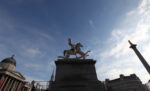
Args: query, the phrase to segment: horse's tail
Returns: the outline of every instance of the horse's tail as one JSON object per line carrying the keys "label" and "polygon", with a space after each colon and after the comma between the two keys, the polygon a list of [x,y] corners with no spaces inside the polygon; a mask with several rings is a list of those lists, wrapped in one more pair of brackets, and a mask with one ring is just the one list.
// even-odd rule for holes
{"label": "horse's tail", "polygon": [[90,51],[91,52],[89,49],[85,54],[87,55]]}
{"label": "horse's tail", "polygon": [[58,58],[65,58],[62,56],[58,56]]}
{"label": "horse's tail", "polygon": [[64,50],[64,57],[66,53],[66,50]]}

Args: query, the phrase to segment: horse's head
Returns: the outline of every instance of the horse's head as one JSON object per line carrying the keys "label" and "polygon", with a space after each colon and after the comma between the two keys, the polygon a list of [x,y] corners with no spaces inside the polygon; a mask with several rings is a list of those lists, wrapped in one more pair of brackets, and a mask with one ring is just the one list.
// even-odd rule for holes
{"label": "horse's head", "polygon": [[83,47],[83,46],[80,42],[76,44],[78,47]]}

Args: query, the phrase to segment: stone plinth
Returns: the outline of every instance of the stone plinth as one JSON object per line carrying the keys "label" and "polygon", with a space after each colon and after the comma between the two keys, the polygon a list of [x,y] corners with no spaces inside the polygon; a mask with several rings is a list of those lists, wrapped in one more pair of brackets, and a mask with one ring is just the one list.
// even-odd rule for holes
{"label": "stone plinth", "polygon": [[91,59],[85,59],[87,60],[79,59],[80,60],[72,59],[63,60],[65,59],[60,59],[56,61],[55,60],[56,68],[56,72],[55,81],[51,83],[50,91],[104,91],[104,86],[102,82],[98,81],[96,73],[95,66],[96,61],[95,61]]}

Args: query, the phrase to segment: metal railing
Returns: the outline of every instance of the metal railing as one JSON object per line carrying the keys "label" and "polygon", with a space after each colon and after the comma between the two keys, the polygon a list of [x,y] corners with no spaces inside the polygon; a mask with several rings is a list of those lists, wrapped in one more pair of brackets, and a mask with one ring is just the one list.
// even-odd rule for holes
{"label": "metal railing", "polygon": [[49,81],[34,81],[34,83],[32,83],[36,89],[36,91],[47,91],[49,88]]}

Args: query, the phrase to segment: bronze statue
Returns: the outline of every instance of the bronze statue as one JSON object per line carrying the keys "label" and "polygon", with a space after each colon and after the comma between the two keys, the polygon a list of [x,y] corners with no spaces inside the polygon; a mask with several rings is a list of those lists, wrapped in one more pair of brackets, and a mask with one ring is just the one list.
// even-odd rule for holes
{"label": "bronze statue", "polygon": [[[72,41],[70,37],[68,40],[68,44],[70,45],[71,49],[69,50],[64,50],[64,57],[60,56],[58,57],[61,58],[69,58],[71,54],[72,55],[75,55],[77,59],[83,58],[84,59],[88,56],[88,52],[91,52],[89,50],[85,53],[81,51],[81,49],[80,48],[84,46],[80,43],[80,42],[76,44],[72,44]],[[77,57],[77,54],[81,55],[79,56],[81,57]]]}

